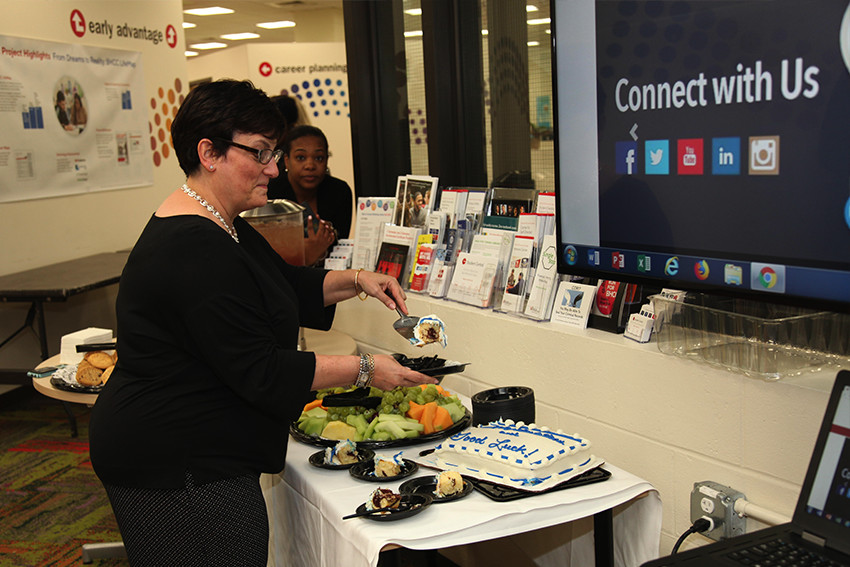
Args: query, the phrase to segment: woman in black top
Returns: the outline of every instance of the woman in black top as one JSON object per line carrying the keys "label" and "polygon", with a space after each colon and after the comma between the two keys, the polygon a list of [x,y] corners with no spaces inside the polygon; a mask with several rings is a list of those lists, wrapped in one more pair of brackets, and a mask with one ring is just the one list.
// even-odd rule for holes
{"label": "woman in black top", "polygon": [[336,302],[364,293],[405,311],[404,294],[394,278],[362,270],[328,271],[287,265],[238,213],[265,204],[268,180],[278,175],[276,141],[277,110],[265,94],[248,83],[227,80],[209,83],[191,91],[171,125],[174,148],[188,182],[168,196],[152,216],[132,251],[121,278],[117,302],[119,363],[93,408],[90,429],[90,448],[93,467],[107,490],[132,565],[266,565],[268,522],[258,479],[261,472],[278,473],[284,466],[289,424],[315,389],[369,382],[383,389],[436,381],[404,367],[387,355],[331,356],[296,350],[299,326],[329,329]]}
{"label": "woman in black top", "polygon": [[350,186],[344,181],[328,174],[328,140],[320,129],[310,125],[299,125],[286,132],[282,145],[285,172],[269,183],[268,199],[287,199],[309,207],[318,222],[314,228],[312,221],[308,223],[308,232],[305,238],[305,257],[307,265],[312,265],[323,258],[338,238],[349,238],[352,210],[352,194]]}

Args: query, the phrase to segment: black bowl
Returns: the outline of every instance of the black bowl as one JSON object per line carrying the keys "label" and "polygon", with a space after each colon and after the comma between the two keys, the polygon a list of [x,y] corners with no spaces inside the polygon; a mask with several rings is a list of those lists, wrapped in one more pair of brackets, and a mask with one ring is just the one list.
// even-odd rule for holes
{"label": "black bowl", "polygon": [[473,416],[473,426],[485,425],[493,421],[510,419],[516,422],[522,421],[526,424],[535,423],[535,403],[533,390],[527,387],[519,386],[510,386],[491,389],[476,393],[472,396]]}

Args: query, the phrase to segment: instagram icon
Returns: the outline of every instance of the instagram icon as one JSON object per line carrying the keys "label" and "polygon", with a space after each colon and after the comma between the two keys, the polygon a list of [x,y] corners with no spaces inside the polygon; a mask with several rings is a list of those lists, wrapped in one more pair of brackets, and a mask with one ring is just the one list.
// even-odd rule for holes
{"label": "instagram icon", "polygon": [[779,136],[755,136],[749,138],[750,153],[749,166],[749,175],[779,175]]}

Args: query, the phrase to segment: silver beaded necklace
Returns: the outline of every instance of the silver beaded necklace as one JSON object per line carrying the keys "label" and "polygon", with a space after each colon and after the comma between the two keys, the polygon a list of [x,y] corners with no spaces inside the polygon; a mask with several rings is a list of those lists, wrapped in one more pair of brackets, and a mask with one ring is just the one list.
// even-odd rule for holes
{"label": "silver beaded necklace", "polygon": [[219,220],[230,235],[238,244],[239,242],[235,227],[231,227],[217,210],[202,197],[196,193],[193,189],[189,188],[187,184],[183,184],[181,189],[189,196],[196,200]]}

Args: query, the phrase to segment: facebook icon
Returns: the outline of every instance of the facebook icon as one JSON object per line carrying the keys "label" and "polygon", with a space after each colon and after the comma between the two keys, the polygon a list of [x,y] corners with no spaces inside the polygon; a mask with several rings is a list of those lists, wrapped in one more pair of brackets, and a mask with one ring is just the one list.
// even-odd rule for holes
{"label": "facebook icon", "polygon": [[626,142],[616,142],[616,173],[621,174],[632,175],[637,173],[638,154],[637,153],[637,142],[630,141]]}

